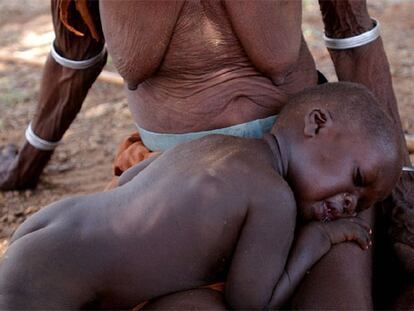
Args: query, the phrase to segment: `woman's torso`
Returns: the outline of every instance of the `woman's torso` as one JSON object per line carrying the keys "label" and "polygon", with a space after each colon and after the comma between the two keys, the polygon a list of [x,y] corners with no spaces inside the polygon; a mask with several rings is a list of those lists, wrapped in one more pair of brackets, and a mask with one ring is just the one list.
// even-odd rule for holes
{"label": "woman's torso", "polygon": [[[314,62],[303,40],[299,48],[299,57],[291,64],[289,72],[281,72],[284,82],[276,86],[269,77],[258,71],[247,56],[233,28],[223,3],[219,1],[185,1],[181,3],[170,34],[151,37],[151,22],[162,19],[163,15],[143,16],[148,19],[147,24],[139,24],[139,15],[144,13],[145,7],[135,10],[123,6],[130,6],[136,4],[126,1],[117,2],[117,11],[106,4],[101,6],[101,12],[105,35],[110,53],[114,55],[114,63],[127,83],[137,84],[136,90],[128,90],[129,105],[135,120],[140,127],[151,131],[165,133],[181,133],[206,130],[225,127],[277,114],[286,102],[288,95],[299,91],[307,86],[316,84],[316,72]],[[166,47],[162,56],[157,58],[149,53],[137,52],[135,45],[160,44],[160,51],[163,43]],[[122,42],[116,35],[116,31],[106,31],[118,27],[122,30],[124,26],[118,25],[126,25],[135,29],[126,36],[127,43]],[[144,60],[152,63],[144,67],[139,64]],[[278,50],[272,52],[272,56],[278,58]],[[301,27],[298,20],[295,27]],[[131,50],[131,42],[136,43]],[[299,32],[292,31],[292,35]]]}

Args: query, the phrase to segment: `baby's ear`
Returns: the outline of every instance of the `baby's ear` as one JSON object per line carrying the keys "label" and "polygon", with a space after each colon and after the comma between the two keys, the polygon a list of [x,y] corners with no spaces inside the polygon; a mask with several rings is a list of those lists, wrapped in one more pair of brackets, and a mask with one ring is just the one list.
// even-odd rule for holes
{"label": "baby's ear", "polygon": [[332,118],[328,110],[323,108],[317,108],[319,109],[314,109],[309,112],[305,115],[304,124],[304,135],[308,137],[313,137],[319,134],[319,131],[323,128],[330,127],[332,123]]}

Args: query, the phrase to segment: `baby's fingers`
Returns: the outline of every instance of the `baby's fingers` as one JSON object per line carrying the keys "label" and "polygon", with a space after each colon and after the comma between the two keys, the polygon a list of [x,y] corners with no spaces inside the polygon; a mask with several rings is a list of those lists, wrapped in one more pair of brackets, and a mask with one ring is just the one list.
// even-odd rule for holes
{"label": "baby's fingers", "polygon": [[361,218],[357,216],[355,217],[351,217],[347,218],[350,222],[355,223],[362,227],[371,234],[372,234],[372,231],[368,223],[368,222]]}
{"label": "baby's fingers", "polygon": [[359,244],[362,249],[368,249],[371,244],[371,234],[372,232],[367,222],[360,218],[356,217],[350,217],[346,218],[342,218],[322,225],[325,229],[329,236],[331,243],[335,244],[348,241],[354,241]]}
{"label": "baby's fingers", "polygon": [[365,250],[369,248],[372,244],[371,239],[371,229],[368,228],[370,227],[365,227],[359,224],[354,223],[354,227],[353,229],[353,233],[351,236],[351,240],[352,240],[359,244],[360,247]]}

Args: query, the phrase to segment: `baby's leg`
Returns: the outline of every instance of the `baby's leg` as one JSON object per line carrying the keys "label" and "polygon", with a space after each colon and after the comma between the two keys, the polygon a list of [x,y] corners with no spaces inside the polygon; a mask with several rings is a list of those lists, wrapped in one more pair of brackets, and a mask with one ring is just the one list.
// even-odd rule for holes
{"label": "baby's leg", "polygon": [[[84,305],[91,302],[91,297],[94,297],[90,280],[94,280],[96,271],[89,263],[90,254],[84,251],[88,249],[82,242],[80,226],[73,222],[73,214],[81,210],[76,208],[78,202],[75,198],[54,204],[30,218],[21,226],[13,238],[10,246],[0,263],[0,310],[25,309],[29,310],[38,309],[79,309]],[[79,213],[75,216],[83,217]]]}

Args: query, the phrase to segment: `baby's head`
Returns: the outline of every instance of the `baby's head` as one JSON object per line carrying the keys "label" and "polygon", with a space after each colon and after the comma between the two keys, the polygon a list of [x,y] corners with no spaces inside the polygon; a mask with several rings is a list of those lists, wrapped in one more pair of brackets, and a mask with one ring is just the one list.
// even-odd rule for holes
{"label": "baby's head", "polygon": [[285,166],[286,179],[292,188],[296,198],[299,212],[305,220],[318,220],[327,221],[355,214],[389,195],[396,183],[401,173],[403,162],[400,136],[393,123],[379,107],[375,98],[365,87],[355,84],[342,82],[325,84],[305,90],[292,98],[289,104],[281,113],[272,131],[277,138]]}

